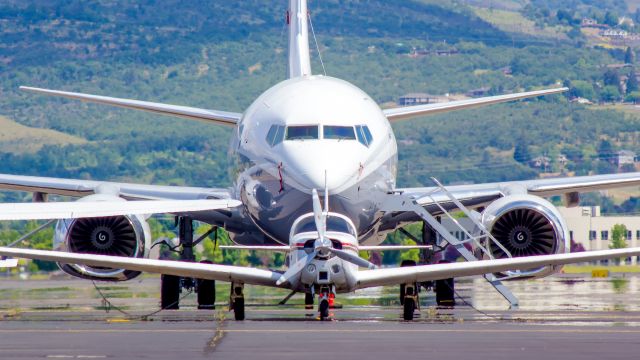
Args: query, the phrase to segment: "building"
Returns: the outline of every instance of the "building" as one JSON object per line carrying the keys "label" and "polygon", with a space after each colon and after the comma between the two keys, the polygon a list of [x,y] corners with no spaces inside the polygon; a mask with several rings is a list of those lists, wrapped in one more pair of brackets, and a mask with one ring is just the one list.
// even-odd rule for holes
{"label": "building", "polygon": [[427,104],[448,101],[441,96],[440,96],[423,93],[409,93],[399,98],[397,104],[401,106],[406,106]]}
{"label": "building", "polygon": [[614,29],[604,29],[600,34],[601,36],[608,37],[614,39],[623,39],[627,38],[629,34],[626,30]]}
{"label": "building", "polygon": [[535,158],[534,158],[529,161],[529,165],[530,167],[540,169],[545,171],[549,168],[551,164],[551,160],[549,157],[543,156],[539,156]]}
{"label": "building", "polygon": [[[609,245],[612,239],[611,231],[615,224],[620,224],[625,225],[627,229],[626,239],[627,247],[635,247],[640,246],[640,216],[630,216],[620,215],[610,216],[601,214],[599,205],[594,207],[558,207],[559,211],[567,224],[570,240],[573,245],[577,247],[581,246],[585,251],[602,250],[609,249]],[[442,223],[456,239],[461,241],[469,239],[465,231],[466,230],[471,235],[474,231],[475,225],[467,218],[462,218],[457,220],[465,230],[458,227],[449,219],[443,216]],[[626,264],[640,264],[640,257],[624,259]],[[603,261],[602,264],[607,264],[607,261]]]}
{"label": "building", "polygon": [[624,166],[625,165],[634,165],[636,157],[636,155],[634,152],[626,150],[622,150],[617,152],[615,160],[616,165],[620,168]]}
{"label": "building", "polygon": [[588,18],[583,18],[581,22],[581,26],[584,27],[598,27],[598,22],[596,19]]}
{"label": "building", "polygon": [[486,96],[489,92],[492,89],[489,87],[484,87],[480,88],[471,90],[466,93],[466,96],[471,97],[479,97]]}
{"label": "building", "polygon": [[[611,239],[611,231],[614,225],[619,224],[625,225],[627,229],[626,239],[627,243],[627,247],[636,247],[640,245],[640,216],[627,216],[621,215],[611,216],[601,215],[600,207],[577,207],[571,208],[559,207],[560,212],[567,223],[569,230],[570,239],[574,242],[583,246],[586,251],[597,250],[608,250]],[[634,265],[640,263],[637,258],[632,259],[630,258],[625,262]]]}

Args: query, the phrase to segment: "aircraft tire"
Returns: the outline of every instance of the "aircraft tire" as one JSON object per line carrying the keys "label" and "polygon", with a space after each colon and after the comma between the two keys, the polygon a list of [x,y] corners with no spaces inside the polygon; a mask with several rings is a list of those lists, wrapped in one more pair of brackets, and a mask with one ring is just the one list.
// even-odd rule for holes
{"label": "aircraft tire", "polygon": [[325,320],[329,318],[329,302],[327,299],[323,299],[320,303],[319,308],[319,312],[320,318],[321,320]]}
{"label": "aircraft tire", "polygon": [[[215,309],[216,294],[215,291],[215,280],[211,280],[197,279],[198,286],[197,291],[197,297],[198,309],[206,309],[210,310]],[[200,263],[212,264],[212,261],[204,260]]]}
{"label": "aircraft tire", "polygon": [[180,283],[180,277],[176,276],[168,275],[161,275],[161,308],[165,310],[179,310]]}
{"label": "aircraft tire", "polygon": [[406,321],[412,321],[414,317],[415,307],[415,302],[414,298],[408,297],[404,299],[403,310],[403,319]]}
{"label": "aircraft tire", "polygon": [[236,320],[240,321],[245,320],[245,304],[244,299],[243,297],[239,297],[234,300],[234,302],[233,307],[235,320]]}
{"label": "aircraft tire", "polygon": [[[404,305],[405,291],[405,284],[401,284],[400,287],[399,297],[400,301],[400,305]],[[412,260],[403,260],[400,265],[400,267],[415,266],[416,266],[416,262]]]}

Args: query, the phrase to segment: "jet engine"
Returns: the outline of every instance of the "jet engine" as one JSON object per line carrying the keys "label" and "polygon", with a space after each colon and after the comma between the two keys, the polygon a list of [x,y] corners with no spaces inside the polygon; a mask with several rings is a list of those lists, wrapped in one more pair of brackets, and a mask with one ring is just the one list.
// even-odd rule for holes
{"label": "jet engine", "polygon": [[[489,239],[486,248],[495,259],[508,258],[505,248],[514,257],[545,255],[564,253],[570,249],[568,230],[567,226],[557,209],[548,201],[542,198],[530,195],[510,195],[493,202],[481,213],[481,222],[502,247]],[[508,272],[497,275],[502,276],[512,276],[518,279],[543,277],[559,271],[562,266],[551,266],[517,272]]]}
{"label": "jet engine", "polygon": [[[144,217],[137,215],[72,219],[58,220],[54,237],[54,248],[60,251],[139,258],[146,257],[151,236],[149,225]],[[138,276],[141,272],[119,269],[72,264],[64,264],[58,263],[59,267],[65,272],[76,277],[93,280],[110,281],[122,281],[129,280]],[[119,197],[111,195],[101,195],[97,194],[84,197],[78,201],[127,201]]]}

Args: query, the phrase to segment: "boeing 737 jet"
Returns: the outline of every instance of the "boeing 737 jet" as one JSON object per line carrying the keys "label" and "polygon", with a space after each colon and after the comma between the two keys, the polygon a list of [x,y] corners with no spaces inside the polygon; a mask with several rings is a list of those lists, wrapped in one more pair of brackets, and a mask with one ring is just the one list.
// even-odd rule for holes
{"label": "boeing 737 jet", "polygon": [[[0,247],[0,256],[54,261],[68,274],[85,279],[108,281],[130,280],[143,272],[162,274],[162,307],[177,308],[181,287],[197,286],[199,307],[211,307],[215,300],[215,280],[232,283],[230,301],[237,320],[245,319],[244,284],[276,287],[306,294],[306,304],[317,303],[320,318],[329,317],[329,300],[337,294],[375,286],[400,285],[404,320],[414,319],[420,286],[435,280],[438,301],[452,301],[452,278],[473,275],[484,276],[513,306],[518,302],[501,281],[548,276],[566,264],[640,255],[640,247],[569,254],[568,227],[559,212],[545,197],[562,195],[570,207],[578,204],[580,193],[640,185],[640,173],[635,173],[467,185],[444,186],[435,179],[423,188],[400,188],[396,187],[398,155],[392,124],[407,119],[480,106],[561,93],[568,89],[560,88],[383,110],[367,93],[342,79],[312,74],[310,62],[307,0],[290,0],[287,18],[289,32],[288,77],[259,96],[243,113],[221,111],[22,86],[25,91],[197,120],[232,128],[231,152],[235,158],[232,188],[179,187],[37,177],[0,174],[0,189],[33,192],[33,203],[0,203],[0,220],[57,220],[53,251]],[[287,271],[194,262],[193,247],[205,237],[193,239],[193,220],[209,224],[213,229],[224,228],[236,244],[227,248],[286,252]],[[455,247],[467,261],[380,268],[360,256],[358,251],[401,250],[414,247],[381,245],[387,234],[414,222],[423,222],[423,235],[416,247],[428,252],[447,246]],[[180,253],[182,261],[148,259],[151,238],[147,220],[150,214],[172,214],[179,221],[179,243],[166,244]],[[451,211],[462,211],[476,224],[473,232],[464,229],[465,241],[453,237],[438,219],[451,216]],[[76,197],[76,202],[47,202],[48,194]]]}

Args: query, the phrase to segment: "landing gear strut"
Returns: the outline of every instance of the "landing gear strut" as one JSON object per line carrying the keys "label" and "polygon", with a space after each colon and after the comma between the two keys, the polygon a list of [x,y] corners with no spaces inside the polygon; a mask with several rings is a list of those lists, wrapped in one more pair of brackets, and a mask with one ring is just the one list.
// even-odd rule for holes
{"label": "landing gear strut", "polygon": [[[190,290],[193,289],[197,292],[198,309],[215,309],[215,281],[210,280],[186,278],[169,275],[162,275],[161,280],[161,308],[169,310],[179,310],[180,293],[183,288]],[[193,219],[186,217],[176,217],[176,223],[179,227],[179,245],[171,250],[180,253],[180,261],[191,262],[195,262],[195,256],[193,247],[213,232],[217,230],[216,226],[196,241],[194,241],[193,235]],[[175,249],[180,246],[180,250]]]}
{"label": "landing gear strut", "polygon": [[232,309],[234,312],[235,320],[245,320],[245,305],[244,296],[243,292],[244,284],[238,283],[231,283],[230,306],[230,310]]}
{"label": "landing gear strut", "polygon": [[313,309],[314,302],[314,298],[313,294],[309,292],[310,293],[305,293],[305,309]]}

